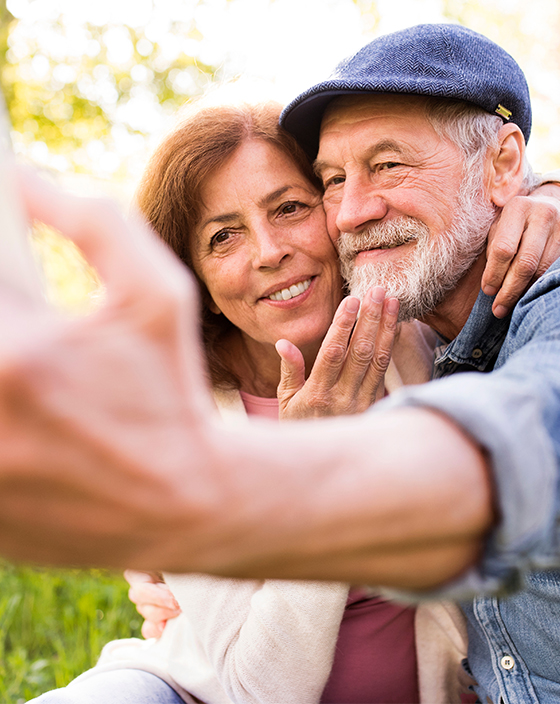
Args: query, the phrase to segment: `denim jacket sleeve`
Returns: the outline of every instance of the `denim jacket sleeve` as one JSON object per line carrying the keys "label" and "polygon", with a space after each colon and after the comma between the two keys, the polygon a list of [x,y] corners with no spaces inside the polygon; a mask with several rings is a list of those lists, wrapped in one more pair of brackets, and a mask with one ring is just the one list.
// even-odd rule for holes
{"label": "denim jacket sleeve", "polygon": [[[509,329],[493,370],[488,373],[471,372],[458,374],[420,386],[406,389],[383,402],[383,407],[415,406],[435,409],[453,419],[488,453],[496,493],[499,521],[486,542],[484,553],[478,565],[438,592],[437,596],[461,599],[476,594],[492,594],[519,588],[524,574],[529,571],[560,567],[560,266],[558,262],[528,291],[515,308]],[[492,302],[480,303],[481,295],[472,315],[487,316]],[[473,338],[470,347],[477,357],[482,353]]]}

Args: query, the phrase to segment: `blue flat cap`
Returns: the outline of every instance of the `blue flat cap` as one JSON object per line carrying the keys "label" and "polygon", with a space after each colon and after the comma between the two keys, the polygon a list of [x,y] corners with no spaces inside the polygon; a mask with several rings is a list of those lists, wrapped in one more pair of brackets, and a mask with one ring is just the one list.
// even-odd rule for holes
{"label": "blue flat cap", "polygon": [[375,39],[337,67],[331,78],[312,87],[295,98],[282,112],[280,123],[288,132],[292,133],[313,159],[317,155],[321,120],[328,103],[337,96],[348,94],[393,93],[423,95],[467,101],[520,126],[527,142],[531,129],[531,109],[529,91],[524,74],[513,58],[503,49],[485,37],[465,27],[454,24],[427,24],[416,26]]}

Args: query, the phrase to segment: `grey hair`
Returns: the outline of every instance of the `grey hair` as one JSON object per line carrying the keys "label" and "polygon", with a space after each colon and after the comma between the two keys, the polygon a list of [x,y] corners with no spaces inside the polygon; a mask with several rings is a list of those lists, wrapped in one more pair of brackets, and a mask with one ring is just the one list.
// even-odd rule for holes
{"label": "grey hair", "polygon": [[[432,126],[439,136],[447,139],[463,152],[465,157],[464,168],[464,177],[468,178],[472,173],[473,179],[477,178],[488,150],[499,148],[498,134],[503,124],[501,117],[491,114],[473,104],[464,101],[449,99],[428,98],[426,102],[426,116]],[[525,155],[524,158],[524,178],[521,187],[529,193],[538,185],[538,181]]]}

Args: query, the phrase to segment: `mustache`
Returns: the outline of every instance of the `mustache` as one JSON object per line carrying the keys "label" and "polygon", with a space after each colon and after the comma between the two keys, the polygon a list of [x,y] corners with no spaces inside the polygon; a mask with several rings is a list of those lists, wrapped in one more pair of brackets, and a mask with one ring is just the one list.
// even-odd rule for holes
{"label": "mustache", "polygon": [[341,233],[336,243],[340,258],[345,259],[356,256],[359,252],[381,248],[392,248],[412,241],[424,239],[430,234],[426,225],[415,218],[401,217],[389,221],[372,225],[357,233]]}

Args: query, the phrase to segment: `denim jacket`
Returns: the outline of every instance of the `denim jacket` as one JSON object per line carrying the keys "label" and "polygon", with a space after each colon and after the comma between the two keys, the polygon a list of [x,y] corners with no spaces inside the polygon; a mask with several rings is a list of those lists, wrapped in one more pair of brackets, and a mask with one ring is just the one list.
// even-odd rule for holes
{"label": "denim jacket", "polygon": [[527,704],[535,702],[560,702],[560,570],[560,464],[560,260],[520,300],[509,320],[499,321],[491,314],[492,299],[480,293],[468,321],[456,339],[436,355],[433,383],[407,389],[384,402],[383,406],[420,406],[439,410],[459,423],[489,454],[498,505],[499,523],[489,538],[479,564],[436,595],[460,600],[468,622],[469,642],[469,667],[478,683],[476,690],[481,701],[496,704]]}

